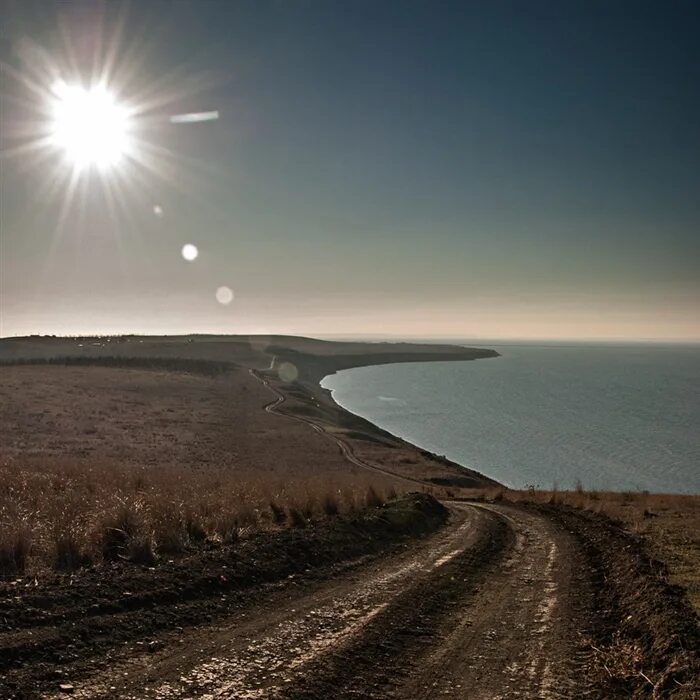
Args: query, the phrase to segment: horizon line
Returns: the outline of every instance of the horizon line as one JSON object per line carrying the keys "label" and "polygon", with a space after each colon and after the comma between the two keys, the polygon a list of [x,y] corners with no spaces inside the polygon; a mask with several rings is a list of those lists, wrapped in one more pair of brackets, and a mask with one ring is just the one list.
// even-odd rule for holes
{"label": "horizon line", "polygon": [[693,345],[700,344],[700,337],[649,337],[597,336],[584,337],[568,336],[499,336],[493,337],[442,335],[429,335],[424,336],[368,333],[322,334],[307,335],[303,333],[275,332],[268,333],[252,332],[229,333],[213,332],[158,333],[121,332],[117,333],[95,333],[60,334],[54,333],[34,333],[19,335],[0,336],[0,341],[36,338],[73,339],[88,338],[118,338],[127,337],[150,338],[225,337],[298,337],[328,341],[411,342],[417,343],[429,341],[438,342],[471,343],[477,345],[507,343],[544,343],[589,344],[593,343],[608,344],[614,343],[633,344],[686,344]]}

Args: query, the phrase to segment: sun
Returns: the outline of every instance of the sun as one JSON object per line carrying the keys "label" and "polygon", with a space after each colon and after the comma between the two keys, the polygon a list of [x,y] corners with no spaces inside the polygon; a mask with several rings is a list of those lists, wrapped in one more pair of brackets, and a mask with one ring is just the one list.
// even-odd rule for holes
{"label": "sun", "polygon": [[129,154],[132,147],[130,135],[130,114],[127,108],[117,102],[113,94],[102,84],[87,89],[79,85],[69,85],[60,80],[52,86],[53,99],[50,138],[52,145],[62,151],[69,162],[78,170],[93,167],[103,170],[113,167]]}

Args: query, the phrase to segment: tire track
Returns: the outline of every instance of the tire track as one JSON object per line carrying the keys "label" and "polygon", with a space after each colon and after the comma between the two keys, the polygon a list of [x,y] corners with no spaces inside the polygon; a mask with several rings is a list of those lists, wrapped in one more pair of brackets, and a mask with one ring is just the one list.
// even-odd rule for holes
{"label": "tire track", "polygon": [[404,482],[425,487],[426,483],[422,480],[400,475],[364,460],[357,456],[349,443],[336,435],[328,432],[322,425],[309,418],[281,411],[279,409],[286,400],[285,394],[274,387],[258,370],[250,369],[250,374],[263,384],[276,398],[262,407],[266,412],[309,425],[313,429],[336,443],[344,457],[352,464],[361,468],[382,474]]}
{"label": "tire track", "polygon": [[368,624],[359,637],[320,662],[300,685],[286,690],[280,697],[297,700],[323,697],[422,700],[433,698],[507,699],[584,697],[588,689],[579,672],[585,663],[580,640],[581,616],[574,598],[581,593],[574,586],[572,543],[568,536],[545,519],[514,507],[468,506],[492,517],[489,537],[441,567],[427,586],[419,585],[395,599],[387,609]]}
{"label": "tire track", "polygon": [[522,510],[503,506],[476,506],[497,512],[506,519],[515,535],[516,543],[509,555],[465,609],[462,618],[451,626],[442,645],[422,661],[421,667],[408,684],[397,690],[396,697],[427,698],[435,697],[458,698],[468,687],[470,700],[533,698],[543,699],[581,697],[587,690],[578,676],[584,662],[580,633],[583,621],[575,599],[585,593],[576,585],[573,567],[575,556],[571,539],[545,519]]}
{"label": "tire track", "polygon": [[[580,634],[584,628],[585,588],[577,584],[577,550],[571,536],[543,515],[516,506],[451,503],[452,519],[448,527],[392,556],[344,570],[329,579],[281,588],[253,604],[206,625],[161,635],[155,649],[137,645],[75,684],[73,697],[140,700],[235,699],[311,700],[316,699],[420,700],[468,697],[472,700],[556,699],[588,696]],[[57,700],[62,694],[49,692],[40,696]]]}
{"label": "tire track", "polygon": [[164,640],[166,648],[156,653],[135,654],[75,688],[74,698],[119,698],[171,700],[177,698],[248,698],[271,697],[300,682],[319,661],[356,640],[362,640],[375,620],[389,614],[397,599],[404,598],[417,584],[441,590],[433,581],[444,576],[455,561],[491,539],[493,517],[472,509],[461,509],[453,514],[453,521],[448,529],[411,548],[404,554],[358,570],[338,580],[326,581],[309,591],[289,591],[273,597],[268,604],[203,629],[182,635],[178,641]]}

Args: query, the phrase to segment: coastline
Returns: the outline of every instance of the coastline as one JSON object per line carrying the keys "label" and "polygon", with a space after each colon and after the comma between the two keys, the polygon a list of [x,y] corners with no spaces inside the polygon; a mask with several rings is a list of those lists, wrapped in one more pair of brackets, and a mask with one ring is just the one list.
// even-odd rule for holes
{"label": "coastline", "polygon": [[[277,348],[271,366],[265,371],[254,373],[276,394],[284,398],[275,405],[275,412],[310,424],[337,442],[350,461],[363,462],[362,466],[411,482],[446,488],[500,488],[504,485],[485,474],[425,449],[380,427],[340,405],[332,396],[332,392],[321,385],[323,379],[345,369],[386,364],[445,361],[467,361],[498,357],[499,353],[491,349],[463,348],[455,346],[445,346],[436,351],[429,347],[421,352],[394,352],[323,357]],[[278,377],[283,363],[291,363],[300,373],[294,382],[285,382]],[[403,452],[399,459],[391,459],[392,466],[386,466],[385,456],[380,454],[378,449],[368,449],[368,443],[381,448],[387,453]]]}
{"label": "coastline", "polygon": [[[486,476],[424,450],[337,405],[330,392],[314,382],[321,369],[383,364],[394,361],[459,360],[496,357],[498,353],[454,347],[447,352],[408,352],[407,347],[365,346],[368,352],[346,352],[355,348],[291,338],[299,377],[286,382],[278,376],[281,363],[290,360],[289,352],[279,357],[245,339],[205,341],[114,340],[110,342],[69,339],[23,340],[24,360],[7,341],[0,341],[0,365],[5,365],[5,392],[16,405],[5,415],[7,455],[16,447],[21,458],[28,446],[46,452],[44,461],[19,463],[18,477],[45,478],[42,472],[55,462],[60,468],[67,455],[76,456],[77,473],[83,478],[97,462],[109,473],[117,463],[110,461],[113,446],[129,446],[130,456],[120,450],[119,460],[128,462],[118,474],[139,474],[156,481],[155,495],[163,492],[157,474],[150,476],[151,464],[178,468],[191,480],[182,482],[182,505],[192,509],[212,485],[228,498],[244,485],[246,492],[238,507],[245,509],[258,497],[261,509],[268,507],[269,491],[257,496],[246,487],[246,479],[264,479],[265,483],[292,489],[289,508],[297,508],[293,478],[301,478],[321,490],[304,492],[319,509],[324,493],[344,500],[349,491],[353,508],[369,483],[409,491],[427,491],[452,506],[477,501],[476,509],[489,502],[527,518],[535,511],[550,519],[567,518],[566,527],[580,528],[580,543],[587,551],[603,542],[605,553],[621,541],[609,539],[608,532],[645,544],[639,558],[648,563],[654,556],[668,565],[670,583],[684,587],[698,610],[697,524],[700,513],[697,496],[672,496],[649,493],[509,490]],[[95,416],[110,415],[113,405],[120,405],[119,425],[105,433]],[[87,569],[97,581],[96,595],[102,595],[103,568]],[[230,489],[221,489],[217,468],[232,475]],[[641,568],[633,586],[646,585],[651,574]],[[74,435],[74,444],[52,445],[56,436]],[[612,556],[603,563],[612,571],[613,582],[619,558]],[[165,431],[164,421],[173,429],[154,441],[153,427]],[[321,352],[299,353],[299,346],[306,342]],[[63,491],[50,490],[46,496],[61,501]],[[144,493],[138,479],[133,481],[139,500]],[[153,573],[143,574],[149,592]],[[200,432],[204,440],[192,441],[191,435]],[[90,448],[87,461],[78,449]],[[228,471],[244,465],[250,472]],[[261,385],[257,375],[269,382],[270,388]],[[184,424],[191,425],[194,433],[181,430]],[[68,422],[53,423],[66,413]],[[131,478],[114,482],[132,484]],[[186,581],[193,575],[187,566]],[[17,419],[24,432],[16,430]]]}
{"label": "coastline", "polygon": [[545,347],[521,349],[495,348],[503,354],[499,361],[452,365],[445,362],[351,369],[326,378],[322,384],[342,407],[423,448],[445,454],[448,458],[479,471],[512,488],[574,488],[579,481],[586,490],[692,495],[700,493],[696,461],[698,442],[692,426],[699,407],[692,388],[698,377],[698,351],[684,348],[658,353],[653,349],[624,350],[619,348],[566,349]]}
{"label": "coastline", "polygon": [[357,460],[352,468],[365,466],[403,480],[435,487],[500,488],[502,484],[489,477],[411,443],[348,411],[335,402],[329,391],[320,386],[322,379],[340,370],[364,366],[413,362],[466,361],[500,356],[495,350],[442,344],[342,342],[292,336],[131,336],[62,338],[46,336],[0,339],[0,364],[41,364],[96,365],[159,368],[180,371],[219,373],[229,370],[243,370],[265,380],[271,390],[285,396],[275,412],[306,422],[335,442],[345,455],[352,454]]}

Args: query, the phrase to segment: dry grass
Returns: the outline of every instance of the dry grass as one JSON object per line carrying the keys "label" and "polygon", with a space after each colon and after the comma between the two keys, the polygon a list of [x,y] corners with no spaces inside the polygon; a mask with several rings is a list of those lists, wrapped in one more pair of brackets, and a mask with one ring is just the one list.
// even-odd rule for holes
{"label": "dry grass", "polygon": [[136,467],[224,468],[247,473],[266,473],[269,479],[282,479],[288,474],[312,477],[321,472],[328,474],[331,484],[335,475],[347,472],[347,462],[333,442],[300,423],[267,413],[262,408],[275,396],[247,371],[235,370],[217,376],[150,369],[108,367],[39,365],[0,367],[0,462],[10,460],[20,462],[31,456],[62,461],[79,459],[97,464],[132,465]]}
{"label": "dry grass", "polygon": [[271,392],[247,372],[225,365],[163,360],[137,359],[122,368],[123,360],[104,361],[118,366],[55,366],[50,364],[0,367],[0,560],[0,575],[8,576],[51,569],[67,571],[105,561],[126,560],[149,565],[212,543],[234,543],[251,530],[308,525],[321,518],[331,517],[364,504],[369,485],[382,497],[394,480],[377,474],[354,473],[334,443],[301,423],[265,412],[262,407],[272,399]]}
{"label": "dry grass", "polygon": [[28,572],[37,573],[51,569],[66,571],[104,561],[125,560],[152,566],[160,559],[180,555],[207,543],[232,543],[253,530],[306,526],[324,518],[332,517],[360,506],[378,506],[396,490],[381,478],[334,475],[332,484],[327,474],[284,479],[268,474],[263,475],[210,467],[194,469],[167,467],[147,468],[101,463],[34,459],[15,461],[0,466],[0,482],[6,487],[0,494],[0,575],[13,576]]}

